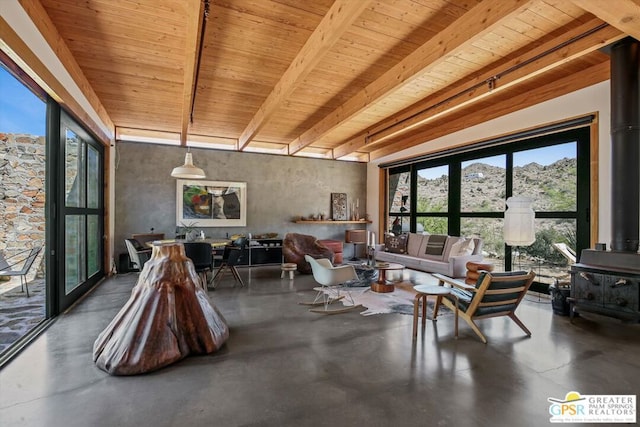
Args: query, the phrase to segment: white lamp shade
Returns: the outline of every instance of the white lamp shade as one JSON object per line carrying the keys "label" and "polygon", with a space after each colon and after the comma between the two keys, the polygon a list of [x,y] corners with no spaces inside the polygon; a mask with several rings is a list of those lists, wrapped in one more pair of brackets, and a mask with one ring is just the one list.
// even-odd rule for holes
{"label": "white lamp shade", "polygon": [[509,197],[506,202],[508,208],[505,212],[504,219],[504,237],[505,243],[511,246],[528,246],[535,242],[535,213],[531,206],[533,201],[531,198],[514,196],[516,197]]}
{"label": "white lamp shade", "polygon": [[184,165],[177,167],[172,170],[171,176],[176,178],[195,179],[200,179],[207,178],[203,170],[193,165],[192,153],[187,152],[185,156],[185,161]]}

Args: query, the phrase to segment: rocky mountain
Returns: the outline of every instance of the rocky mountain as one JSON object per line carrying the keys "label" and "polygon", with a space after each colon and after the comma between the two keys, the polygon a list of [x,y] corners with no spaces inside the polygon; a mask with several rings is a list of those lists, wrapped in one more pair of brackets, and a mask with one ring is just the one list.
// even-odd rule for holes
{"label": "rocky mountain", "polygon": [[[513,195],[529,196],[534,199],[533,209],[537,211],[554,211],[575,210],[577,180],[576,169],[576,159],[565,158],[546,166],[542,166],[534,161],[523,166],[514,167]],[[462,169],[461,202],[463,212],[488,212],[503,211],[505,207],[505,168],[478,162],[469,165]],[[449,179],[447,175],[431,179],[418,177],[418,211],[446,211]]]}

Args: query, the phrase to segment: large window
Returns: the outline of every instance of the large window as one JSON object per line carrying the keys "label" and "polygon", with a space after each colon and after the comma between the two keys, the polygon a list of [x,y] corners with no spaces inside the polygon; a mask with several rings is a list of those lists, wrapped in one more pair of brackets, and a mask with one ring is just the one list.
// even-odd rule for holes
{"label": "large window", "polygon": [[[18,271],[22,269],[30,250],[40,248],[39,253],[25,276],[0,276],[0,364],[7,360],[13,349],[20,346],[20,341],[36,330],[50,315],[46,303],[50,295],[46,285],[45,266],[48,261],[44,251],[46,226],[45,204],[51,197],[45,190],[46,172],[45,155],[46,103],[41,93],[33,90],[14,65],[0,62],[0,254],[7,258],[11,270]],[[22,285],[22,280],[27,282],[27,290]]]}
{"label": "large window", "polygon": [[388,186],[388,204],[387,229],[396,233],[409,232],[410,209],[411,203],[410,195],[411,185],[411,176],[408,168],[405,170],[398,170],[394,173],[389,175]]}
{"label": "large window", "polygon": [[[433,234],[444,234],[481,237],[484,243],[483,254],[485,259],[494,263],[497,271],[508,271],[516,269],[531,269],[536,272],[538,282],[546,285],[568,278],[568,261],[553,245],[563,243],[579,254],[582,249],[589,247],[589,160],[590,135],[588,126],[511,142],[492,145],[486,144],[476,149],[457,152],[431,159],[425,159],[389,169],[390,178],[400,173],[413,185],[402,190],[417,201],[404,215],[402,232],[408,230]],[[536,213],[536,240],[531,246],[512,248],[505,244],[503,234],[505,202],[509,196],[526,196],[534,199],[533,207]],[[397,215],[393,210],[400,206],[394,198],[386,223],[392,225]]]}
{"label": "large window", "polygon": [[417,178],[416,182],[417,194],[416,221],[416,231],[420,233],[427,231],[432,234],[446,234],[448,228],[449,192],[449,169],[447,165],[418,169],[417,172]]}

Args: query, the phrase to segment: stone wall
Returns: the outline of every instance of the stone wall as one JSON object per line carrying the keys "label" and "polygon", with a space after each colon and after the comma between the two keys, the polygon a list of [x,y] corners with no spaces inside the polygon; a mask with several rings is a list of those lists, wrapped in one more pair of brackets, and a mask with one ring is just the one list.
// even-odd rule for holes
{"label": "stone wall", "polygon": [[[45,137],[22,134],[10,134],[0,133],[0,219],[0,250],[8,256],[33,247],[45,246]],[[43,250],[31,270],[29,280],[37,273],[40,277],[44,271]]]}

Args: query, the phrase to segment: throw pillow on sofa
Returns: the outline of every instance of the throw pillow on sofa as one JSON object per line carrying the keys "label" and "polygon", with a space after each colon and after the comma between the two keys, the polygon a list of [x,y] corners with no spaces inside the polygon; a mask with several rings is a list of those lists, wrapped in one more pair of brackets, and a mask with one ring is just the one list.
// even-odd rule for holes
{"label": "throw pillow on sofa", "polygon": [[473,239],[462,238],[451,246],[450,256],[461,256],[472,255],[475,248],[475,244]]}
{"label": "throw pillow on sofa", "polygon": [[446,235],[430,235],[426,247],[425,251],[425,255],[440,256],[442,255],[446,241],[448,236]]}
{"label": "throw pillow on sofa", "polygon": [[385,251],[393,253],[397,253],[402,254],[406,253],[406,249],[408,237],[407,233],[402,235],[396,236],[387,235],[385,238]]}

